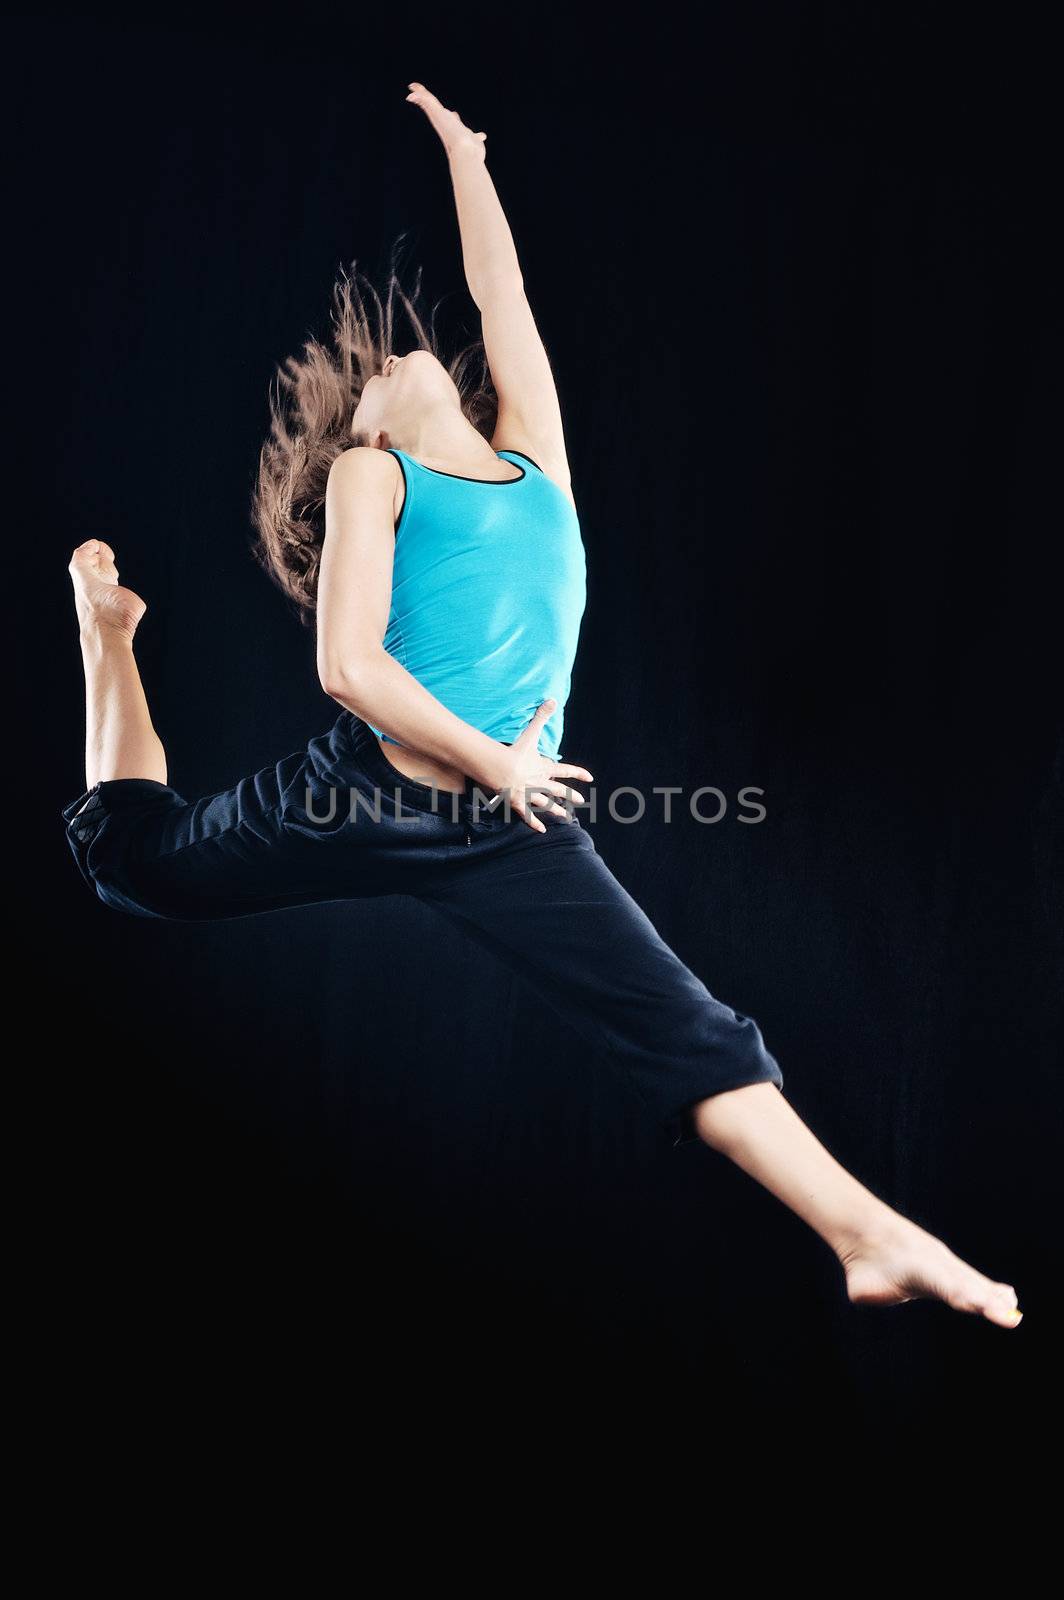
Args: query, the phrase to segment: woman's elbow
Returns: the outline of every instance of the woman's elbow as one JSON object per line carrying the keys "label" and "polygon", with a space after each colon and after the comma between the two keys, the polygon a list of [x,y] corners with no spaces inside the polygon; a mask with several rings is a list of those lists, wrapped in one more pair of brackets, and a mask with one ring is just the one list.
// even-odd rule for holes
{"label": "woman's elbow", "polygon": [[342,703],[348,703],[352,688],[351,675],[341,663],[320,663],[318,669],[319,680],[324,693],[331,698]]}
{"label": "woman's elbow", "polygon": [[368,675],[368,663],[362,660],[342,659],[323,657],[318,662],[319,681],[326,695],[361,715],[364,694]]}

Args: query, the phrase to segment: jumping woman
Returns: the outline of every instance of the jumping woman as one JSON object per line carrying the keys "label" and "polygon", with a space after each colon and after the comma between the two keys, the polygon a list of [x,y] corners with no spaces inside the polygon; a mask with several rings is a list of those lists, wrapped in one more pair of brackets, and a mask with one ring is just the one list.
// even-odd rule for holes
{"label": "jumping woman", "polygon": [[[680,960],[604,864],[576,811],[592,773],[560,758],[564,711],[585,601],[584,554],[555,382],[526,297],[516,248],[485,163],[485,140],[418,82],[406,98],[424,113],[444,146],[454,191],[468,290],[481,315],[481,338],[448,362],[392,270],[385,299],[344,272],[335,287],[331,346],[312,339],[279,370],[252,503],[261,560],[316,630],[318,676],[342,712],[329,732],[230,790],[189,802],[168,784],[166,756],[152,722],[132,648],[146,603],[119,582],[114,551],[99,538],[82,543],[71,560],[87,690],[86,791],[62,811],[78,867],[106,905],[138,915],[193,920],[236,917],[310,903],[402,893],[420,899],[504,960],[625,1072],[650,1122],[678,1144],[697,1139],[732,1160],[805,1220],[837,1255],[853,1302],[886,1304],[931,1297],[1009,1328],[1021,1321],[1013,1287],[986,1278],[870,1192],[830,1155],[785,1100],[782,1075],[755,1022],[720,1002]],[[416,347],[401,356],[392,349],[396,300],[409,318]]]}

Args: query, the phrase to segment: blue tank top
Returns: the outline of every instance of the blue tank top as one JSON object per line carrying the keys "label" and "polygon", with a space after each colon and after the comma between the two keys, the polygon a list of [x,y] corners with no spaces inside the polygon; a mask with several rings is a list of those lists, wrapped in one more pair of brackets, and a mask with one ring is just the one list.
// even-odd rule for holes
{"label": "blue tank top", "polygon": [[[523,453],[505,450],[496,453],[521,469],[521,477],[500,481],[474,479],[426,468],[402,450],[392,449],[405,476],[405,498],[396,528],[391,605],[383,647],[453,713],[493,739],[513,743],[546,697],[556,697],[557,707],[540,732],[538,750],[550,760],[559,760],[565,709],[586,598],[585,554],[577,514],[560,487]],[[398,744],[384,729],[372,728],[377,734]]]}

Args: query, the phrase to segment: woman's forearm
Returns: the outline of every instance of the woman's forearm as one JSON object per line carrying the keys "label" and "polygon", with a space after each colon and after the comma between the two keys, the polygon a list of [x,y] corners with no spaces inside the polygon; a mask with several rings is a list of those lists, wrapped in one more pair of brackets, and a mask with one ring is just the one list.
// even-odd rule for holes
{"label": "woman's forearm", "polygon": [[461,146],[448,155],[461,239],[465,275],[470,294],[479,307],[495,285],[521,283],[521,272],[515,245],[505,214],[482,155],[467,146]]}
{"label": "woman's forearm", "polygon": [[407,748],[465,773],[492,795],[505,787],[507,748],[454,715],[389,654],[383,650],[330,676],[324,686],[332,698],[372,725],[383,730]]}

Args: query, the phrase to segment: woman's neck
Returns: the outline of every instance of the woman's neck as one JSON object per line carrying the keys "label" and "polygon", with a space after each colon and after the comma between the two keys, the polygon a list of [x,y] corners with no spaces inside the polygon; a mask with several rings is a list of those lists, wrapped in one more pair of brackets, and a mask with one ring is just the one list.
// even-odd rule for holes
{"label": "woman's neck", "polygon": [[403,438],[390,437],[389,444],[407,453],[423,465],[439,471],[477,476],[490,475],[493,465],[497,472],[500,462],[488,441],[455,408],[442,406],[425,413],[409,431],[403,430]]}

